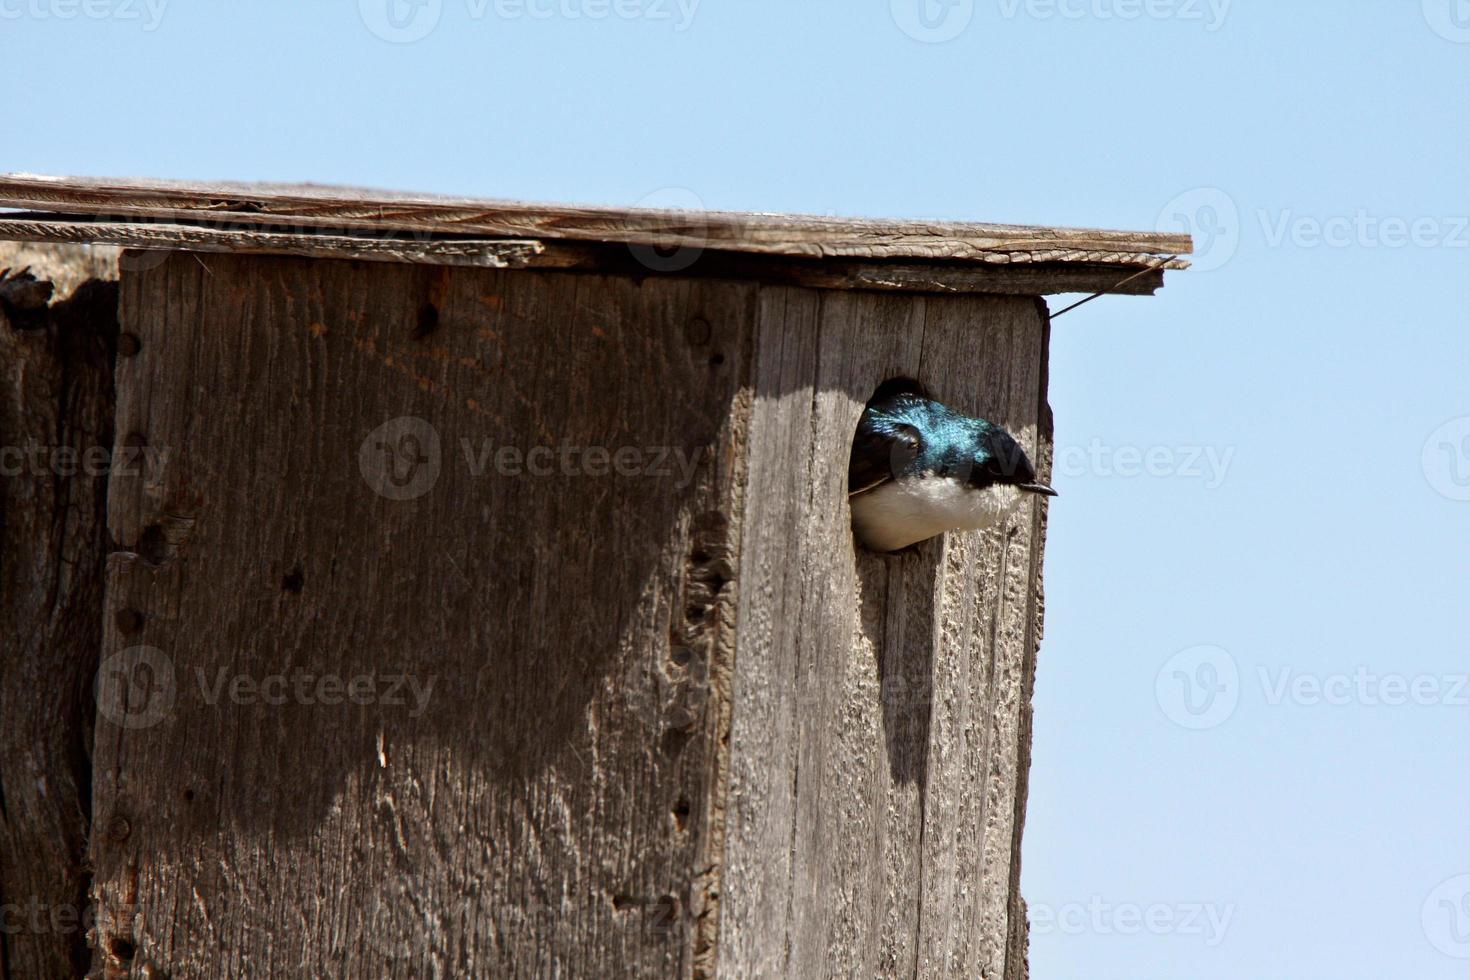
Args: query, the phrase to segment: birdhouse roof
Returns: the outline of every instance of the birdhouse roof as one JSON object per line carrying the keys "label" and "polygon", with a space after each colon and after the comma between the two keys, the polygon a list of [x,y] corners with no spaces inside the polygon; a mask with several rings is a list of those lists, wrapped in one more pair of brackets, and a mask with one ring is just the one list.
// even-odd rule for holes
{"label": "birdhouse roof", "polygon": [[495,267],[520,266],[629,273],[761,278],[816,286],[942,292],[1051,293],[1081,291],[1151,293],[1162,284],[1164,270],[1185,268],[1192,245],[1189,235],[981,223],[549,204],[404,193],[306,184],[201,183],[8,174],[0,176],[0,239],[87,242],[140,248],[251,252]]}

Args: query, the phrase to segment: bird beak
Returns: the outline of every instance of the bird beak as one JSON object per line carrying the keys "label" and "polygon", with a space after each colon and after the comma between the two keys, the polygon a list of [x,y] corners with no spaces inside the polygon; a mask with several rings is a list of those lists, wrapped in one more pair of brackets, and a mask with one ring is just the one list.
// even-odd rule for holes
{"label": "bird beak", "polygon": [[1020,484],[1019,489],[1025,491],[1034,493],[1050,497],[1058,497],[1058,492],[1048,485],[1034,484]]}

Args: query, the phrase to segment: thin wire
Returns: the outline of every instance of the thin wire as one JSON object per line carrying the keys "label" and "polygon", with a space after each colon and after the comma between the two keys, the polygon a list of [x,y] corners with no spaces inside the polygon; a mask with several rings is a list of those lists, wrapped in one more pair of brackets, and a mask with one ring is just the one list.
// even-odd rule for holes
{"label": "thin wire", "polygon": [[1049,318],[1053,320],[1060,316],[1103,296],[1114,292],[1123,286],[1151,272],[1166,268],[1169,263],[1181,256],[1177,254],[1166,258],[1156,265],[1150,266],[1139,271],[1120,281],[1107,289],[1093,294],[1057,312],[1051,314]]}

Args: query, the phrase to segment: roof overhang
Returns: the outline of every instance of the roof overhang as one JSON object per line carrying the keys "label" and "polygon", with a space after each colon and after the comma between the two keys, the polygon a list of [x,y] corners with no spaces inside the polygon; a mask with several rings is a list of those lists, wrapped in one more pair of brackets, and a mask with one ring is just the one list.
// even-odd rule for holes
{"label": "roof overhang", "polygon": [[1151,294],[1163,284],[1164,270],[1185,268],[1192,243],[1187,234],[731,212],[552,205],[411,194],[312,185],[218,184],[0,174],[0,239],[110,244],[129,248],[276,254],[433,264],[749,278],[821,287],[940,292],[991,292],[1036,295],[1064,292]]}

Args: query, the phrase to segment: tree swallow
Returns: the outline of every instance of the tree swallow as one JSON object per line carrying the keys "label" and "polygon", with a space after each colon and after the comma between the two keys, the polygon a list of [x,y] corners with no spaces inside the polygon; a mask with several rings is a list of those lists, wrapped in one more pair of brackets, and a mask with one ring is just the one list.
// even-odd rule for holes
{"label": "tree swallow", "polygon": [[1004,428],[986,420],[963,415],[931,399],[922,385],[911,379],[899,378],[884,382],[867,405],[856,430],[849,468],[849,495],[855,531],[864,545],[877,552],[892,552],[951,530],[981,529],[995,526],[1032,494],[1054,497],[1057,491],[1037,481],[1035,470],[1019,444]]}

